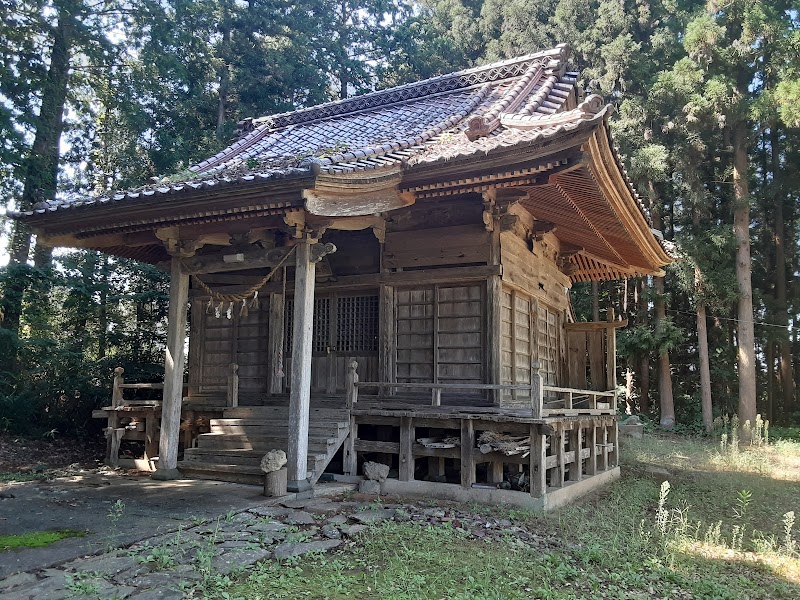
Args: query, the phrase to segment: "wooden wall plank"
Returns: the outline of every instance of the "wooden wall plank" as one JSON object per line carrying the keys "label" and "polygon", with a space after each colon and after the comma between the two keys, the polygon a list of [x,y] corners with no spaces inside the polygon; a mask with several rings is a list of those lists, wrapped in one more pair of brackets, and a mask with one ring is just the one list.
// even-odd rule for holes
{"label": "wooden wall plank", "polygon": [[481,224],[476,224],[388,233],[386,235],[383,257],[383,268],[400,269],[415,267],[464,264],[485,263],[489,260],[489,235]]}
{"label": "wooden wall plank", "polygon": [[580,389],[584,388],[586,384],[586,369],[587,365],[586,360],[586,336],[585,332],[573,332],[571,331],[567,333],[567,347],[569,371],[569,387]]}
{"label": "wooden wall plank", "polygon": [[588,345],[589,373],[590,389],[602,391],[606,390],[606,359],[604,349],[604,344],[605,332],[601,330],[586,332]]}

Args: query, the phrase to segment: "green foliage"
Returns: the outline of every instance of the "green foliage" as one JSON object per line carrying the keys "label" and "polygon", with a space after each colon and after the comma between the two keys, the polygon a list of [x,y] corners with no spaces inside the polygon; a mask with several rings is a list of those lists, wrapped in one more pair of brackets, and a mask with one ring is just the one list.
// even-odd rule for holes
{"label": "green foliage", "polygon": [[[126,376],[139,381],[158,381],[163,375],[162,356],[167,306],[166,276],[152,267],[120,259],[114,260],[91,251],[74,251],[56,257],[56,268],[47,275],[51,305],[45,312],[34,297],[23,302],[23,326],[27,336],[18,340],[11,331],[0,327],[0,344],[14,345],[18,354],[18,360],[25,368],[0,379],[0,418],[8,431],[28,435],[40,435],[49,430],[68,437],[96,431],[100,427],[91,415],[92,410],[110,404],[112,371],[118,365],[126,369]],[[8,269],[0,273],[0,289],[15,277],[32,278],[34,270]]]}

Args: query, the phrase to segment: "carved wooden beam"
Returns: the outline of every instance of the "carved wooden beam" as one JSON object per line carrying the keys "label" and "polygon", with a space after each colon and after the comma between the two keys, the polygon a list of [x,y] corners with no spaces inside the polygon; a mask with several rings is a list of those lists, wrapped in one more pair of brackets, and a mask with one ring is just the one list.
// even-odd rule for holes
{"label": "carved wooden beam", "polygon": [[317,243],[312,245],[311,251],[310,262],[317,263],[329,254],[335,253],[337,249],[335,245],[331,243]]}
{"label": "carved wooden beam", "polygon": [[264,249],[257,246],[250,250],[238,251],[224,250],[188,258],[183,261],[183,266],[186,272],[193,275],[197,274],[236,271],[241,270],[263,268],[274,268],[280,264],[291,251],[291,247]]}

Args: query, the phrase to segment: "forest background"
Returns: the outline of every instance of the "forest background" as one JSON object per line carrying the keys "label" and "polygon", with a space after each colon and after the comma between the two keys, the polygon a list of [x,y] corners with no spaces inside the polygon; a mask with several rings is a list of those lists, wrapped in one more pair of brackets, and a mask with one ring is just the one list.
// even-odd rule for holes
{"label": "forest background", "polygon": [[[631,178],[677,260],[663,276],[574,287],[572,297],[578,319],[598,320],[609,306],[630,323],[619,339],[621,380],[629,407],[666,427],[704,431],[716,416],[736,413],[752,422],[757,412],[775,424],[799,424],[800,292],[798,281],[798,213],[800,190],[800,24],[796,2],[748,0],[422,0],[7,0],[0,5],[0,192],[8,210],[25,209],[58,196],[78,197],[141,185],[182,170],[230,143],[240,119],[299,108],[568,43],[581,86],[616,105],[612,131]],[[122,365],[131,381],[156,381],[163,377],[167,276],[147,265],[86,251],[55,251],[40,244],[29,229],[6,218],[1,222],[9,241],[7,265],[0,272],[0,432],[79,436],[92,429],[91,410],[109,402],[112,369]]]}

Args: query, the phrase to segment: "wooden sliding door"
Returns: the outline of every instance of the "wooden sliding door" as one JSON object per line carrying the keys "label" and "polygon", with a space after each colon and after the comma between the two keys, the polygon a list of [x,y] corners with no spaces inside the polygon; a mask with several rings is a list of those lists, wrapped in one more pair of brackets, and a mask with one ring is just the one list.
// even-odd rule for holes
{"label": "wooden sliding door", "polygon": [[[485,333],[484,329],[485,307],[485,286],[481,284],[439,285],[409,289],[396,289],[396,343],[395,376],[397,382],[448,383],[484,383]],[[468,389],[458,395],[471,394]]]}

